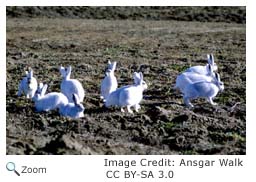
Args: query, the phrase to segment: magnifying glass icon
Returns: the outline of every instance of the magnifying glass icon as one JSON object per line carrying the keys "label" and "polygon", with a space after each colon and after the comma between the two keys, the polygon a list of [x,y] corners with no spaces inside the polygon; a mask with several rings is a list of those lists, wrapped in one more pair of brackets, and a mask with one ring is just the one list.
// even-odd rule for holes
{"label": "magnifying glass icon", "polygon": [[6,165],[7,170],[9,171],[13,171],[19,176],[21,175],[16,171],[15,167],[15,163],[11,162],[8,162]]}

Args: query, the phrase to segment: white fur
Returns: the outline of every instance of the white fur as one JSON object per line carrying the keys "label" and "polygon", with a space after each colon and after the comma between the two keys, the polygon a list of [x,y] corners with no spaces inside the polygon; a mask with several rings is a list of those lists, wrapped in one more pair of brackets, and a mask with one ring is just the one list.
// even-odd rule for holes
{"label": "white fur", "polygon": [[[128,86],[124,86],[115,90],[115,92],[111,92],[107,98],[108,101],[105,104],[106,107],[115,106],[119,106],[119,97],[121,90],[129,87],[134,86],[132,85],[126,85]],[[133,77],[134,81],[134,85],[136,85],[138,85],[140,82],[140,73],[134,72]]]}
{"label": "white fur", "polygon": [[116,68],[116,62],[111,63],[109,60],[108,65],[108,69],[107,69],[105,78],[102,80],[101,85],[101,97],[103,100],[105,102],[109,94],[117,89],[118,85],[117,80],[114,74],[114,72]]}
{"label": "white fur", "polygon": [[204,66],[194,66],[189,68],[184,72],[192,72],[197,73],[203,75],[209,75],[212,73],[210,72],[217,71],[217,66],[214,61],[214,58],[212,54],[210,56],[208,53],[207,57],[208,61],[208,64]]}
{"label": "white fur", "polygon": [[176,81],[175,89],[179,89],[183,94],[184,92],[184,90],[187,85],[195,82],[204,81],[208,81],[208,82],[212,81],[214,77],[213,75],[209,76],[205,75],[201,75],[193,72],[184,72],[177,76]]}
{"label": "white fur", "polygon": [[62,76],[63,79],[61,83],[61,91],[68,99],[68,101],[72,103],[73,101],[73,94],[77,94],[78,97],[80,102],[84,102],[83,101],[85,93],[81,83],[76,79],[70,79],[71,71],[71,66],[70,66],[67,68],[65,68],[61,66],[60,68],[60,72]]}
{"label": "white fur", "polygon": [[33,98],[35,93],[37,89],[37,81],[33,76],[33,71],[31,68],[28,73],[26,70],[26,76],[21,80],[19,84],[18,93],[18,94],[16,95],[21,96],[23,92],[26,97],[27,98]]}
{"label": "white fur", "polygon": [[35,103],[35,107],[37,112],[47,111],[57,109],[61,109],[59,108],[65,105],[68,104],[68,100],[66,96],[64,94],[56,92],[52,92],[45,95],[45,93],[47,89],[47,84],[43,85],[44,84],[40,83],[36,92],[35,97],[34,95],[33,100]]}
{"label": "white fur", "polygon": [[141,101],[143,97],[143,92],[146,88],[147,90],[147,85],[144,80],[143,82],[143,77],[142,73],[139,73],[140,77],[139,82],[138,84],[131,85],[122,87],[111,93],[107,99],[105,105],[106,107],[115,106],[121,107],[121,111],[124,112],[123,107],[127,107],[128,112],[131,113],[132,113],[131,107],[134,107],[136,112],[140,109],[140,105],[139,104]]}
{"label": "white fur", "polygon": [[136,84],[137,86],[140,82],[140,73],[134,72],[133,77],[135,86]]}
{"label": "white fur", "polygon": [[218,69],[218,67],[216,63],[215,62],[213,54],[207,54],[208,65],[209,64],[212,66],[213,70],[213,71],[217,71]]}
{"label": "white fur", "polygon": [[76,119],[79,118],[84,117],[84,109],[85,109],[83,105],[79,102],[79,99],[77,95],[75,94],[73,94],[73,102],[75,103],[68,103],[68,104],[61,107],[59,111],[61,115],[72,118]]}
{"label": "white fur", "polygon": [[218,73],[215,74],[215,79],[211,81],[202,81],[189,84],[188,84],[184,90],[184,94],[183,99],[185,104],[190,107],[194,107],[193,106],[190,101],[191,99],[195,99],[199,97],[203,97],[204,98],[213,105],[217,105],[217,104],[213,102],[213,98],[217,95],[219,91],[223,91],[224,90],[224,86],[223,82],[220,81],[220,78]]}

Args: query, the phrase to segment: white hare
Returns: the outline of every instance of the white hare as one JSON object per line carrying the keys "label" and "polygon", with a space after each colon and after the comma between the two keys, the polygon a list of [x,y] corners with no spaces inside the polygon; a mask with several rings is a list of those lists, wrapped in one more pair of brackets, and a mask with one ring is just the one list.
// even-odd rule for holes
{"label": "white hare", "polygon": [[[127,107],[127,109],[129,113],[133,113],[131,109],[131,107],[134,107],[136,112],[140,109],[140,105],[139,104],[141,101],[143,97],[143,91],[148,87],[146,83],[143,79],[143,76],[141,72],[139,74],[140,77],[137,84],[126,86],[119,88],[115,91],[110,94],[106,101],[105,105],[106,107],[115,106],[121,107],[121,111],[124,112],[123,107]],[[136,75],[135,73],[134,75],[134,79],[135,81],[137,78],[135,79]]]}
{"label": "white hare", "polygon": [[134,72],[133,75],[134,84],[132,85],[127,85],[117,89],[115,90],[117,91],[111,92],[107,98],[107,103],[105,103],[106,108],[107,107],[114,106],[119,106],[119,100],[120,90],[126,88],[130,87],[134,85],[138,85],[140,82],[140,73]]}
{"label": "white hare", "polygon": [[35,107],[37,112],[47,111],[56,109],[60,109],[60,107],[64,107],[63,106],[68,104],[68,100],[66,96],[64,94],[56,92],[52,92],[45,95],[48,86],[49,85],[40,83],[36,92],[35,97],[34,95],[33,100],[35,103]]}
{"label": "white hare", "polygon": [[61,92],[67,97],[69,102],[73,102],[73,94],[77,94],[78,97],[80,102],[84,102],[83,101],[85,93],[82,84],[76,79],[70,79],[71,71],[71,66],[65,68],[61,66],[60,68],[60,72],[63,78],[61,84]]}
{"label": "white hare", "polygon": [[61,115],[72,118],[76,119],[79,118],[84,117],[84,109],[85,109],[83,105],[81,104],[77,95],[75,94],[73,94],[73,102],[75,103],[68,103],[68,104],[61,107],[60,108],[59,113],[60,111],[60,115]]}
{"label": "white hare", "polygon": [[26,76],[21,80],[19,84],[18,93],[18,94],[16,95],[21,96],[23,92],[26,97],[27,98],[33,98],[35,93],[37,89],[37,82],[36,78],[33,77],[33,70],[31,69],[28,70],[30,71],[26,71]]}
{"label": "white hare", "polygon": [[114,74],[114,72],[116,68],[116,62],[111,63],[109,60],[108,64],[108,67],[106,72],[105,75],[106,75],[104,79],[102,80],[101,85],[101,100],[102,98],[104,102],[105,102],[109,94],[117,89],[118,85],[117,80]]}
{"label": "white hare", "polygon": [[[194,66],[189,68],[184,72],[192,72],[197,73],[203,75],[209,75],[210,73],[209,69],[210,69],[213,71],[217,71],[217,67],[218,68],[214,61],[214,58],[212,54],[209,55],[208,53],[207,57],[208,61],[208,62],[209,63],[204,66]],[[210,67],[211,65],[211,68]]]}
{"label": "white hare", "polygon": [[211,81],[201,81],[190,84],[187,85],[184,91],[184,95],[183,98],[185,104],[190,107],[194,107],[193,106],[190,101],[191,99],[195,99],[199,97],[203,97],[204,98],[213,105],[217,105],[217,104],[213,102],[213,98],[217,95],[219,91],[223,91],[224,90],[224,86],[223,82],[220,81],[220,77],[218,73],[215,73],[215,79]]}
{"label": "white hare", "polygon": [[176,81],[175,89],[179,89],[183,94],[184,92],[184,90],[187,85],[195,82],[202,81],[211,81],[215,78],[214,71],[213,73],[212,68],[210,64],[208,72],[209,71],[207,75],[203,75],[193,72],[184,72],[177,76]]}

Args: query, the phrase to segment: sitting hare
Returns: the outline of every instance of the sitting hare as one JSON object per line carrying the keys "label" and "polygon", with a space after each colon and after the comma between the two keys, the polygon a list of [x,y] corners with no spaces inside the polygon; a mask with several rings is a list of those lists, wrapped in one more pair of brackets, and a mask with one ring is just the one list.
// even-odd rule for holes
{"label": "sitting hare", "polygon": [[19,84],[18,93],[18,94],[16,95],[21,96],[23,92],[24,94],[25,95],[27,99],[28,98],[32,99],[33,98],[35,93],[37,89],[37,81],[33,76],[33,70],[31,69],[28,70],[30,71],[26,71],[26,76],[21,80]]}
{"label": "sitting hare", "polygon": [[116,62],[111,63],[109,60],[108,64],[108,68],[105,74],[106,75],[104,79],[102,80],[101,85],[101,100],[102,98],[104,102],[105,102],[109,94],[117,89],[118,85],[117,80],[114,74],[114,72],[116,68]]}
{"label": "sitting hare", "polygon": [[73,94],[77,94],[78,97],[80,102],[83,102],[84,96],[85,95],[84,90],[81,83],[78,80],[74,79],[70,79],[71,71],[71,66],[65,68],[61,66],[60,68],[60,72],[62,76],[61,88],[61,92],[67,97],[69,102],[73,102]]}

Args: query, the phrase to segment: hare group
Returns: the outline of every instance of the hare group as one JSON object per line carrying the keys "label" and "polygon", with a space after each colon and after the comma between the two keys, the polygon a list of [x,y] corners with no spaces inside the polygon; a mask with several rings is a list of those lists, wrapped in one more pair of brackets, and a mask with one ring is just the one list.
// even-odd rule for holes
{"label": "hare group", "polygon": [[185,104],[189,107],[193,107],[192,102],[191,104],[190,100],[195,99],[201,97],[206,99],[210,104],[215,105],[218,103],[213,102],[213,98],[217,95],[219,91],[223,91],[224,90],[224,86],[223,82],[221,82],[219,74],[215,72],[218,68],[214,61],[214,58],[212,54],[211,55],[207,55],[208,60],[208,64],[204,66],[194,66],[189,68],[184,72],[177,76],[176,81],[175,89],[178,89],[183,95],[183,99]]}
{"label": "hare group", "polygon": [[[61,92],[56,92],[46,93],[48,85],[40,82],[39,85],[33,75],[33,71],[30,67],[28,72],[26,70],[26,75],[20,82],[18,90],[18,96],[21,96],[22,92],[28,98],[32,99],[35,105],[36,112],[48,111],[58,109],[60,115],[72,118],[80,118],[84,116],[84,111],[85,109],[82,103],[85,96],[85,92],[81,83],[76,79],[70,79],[72,67],[70,66],[66,68],[61,66],[59,69],[62,79],[60,89]],[[219,92],[224,90],[224,85],[220,79],[220,75],[216,72],[218,68],[215,62],[212,54],[207,55],[208,63],[204,66],[194,66],[189,68],[177,76],[176,81],[175,89],[179,90],[183,95],[183,102],[189,107],[193,107],[191,100],[200,97],[206,98],[207,101],[213,105],[217,104],[212,100]],[[132,107],[137,113],[141,107],[140,104],[143,98],[143,93],[148,87],[147,83],[144,81],[142,72],[133,72],[133,84],[123,86],[118,89],[118,83],[114,73],[116,69],[117,62],[108,61],[107,68],[105,72],[105,76],[100,85],[100,97],[104,103],[104,106],[108,108],[112,106],[121,108],[121,112],[125,112],[124,108],[126,108],[129,113],[133,113]]]}
{"label": "hare group", "polygon": [[114,106],[119,107],[121,108],[121,112],[124,112],[124,107],[126,107],[129,113],[133,113],[133,112],[130,107],[134,107],[136,112],[138,112],[140,108],[139,102],[140,103],[143,97],[143,92],[146,88],[147,90],[147,85],[145,81],[143,79],[143,75],[140,71],[140,73],[135,72],[133,76],[134,80],[134,84],[132,85],[128,85],[118,88],[117,89],[118,85],[117,80],[114,74],[114,72],[116,68],[116,62],[111,63],[109,60],[105,76],[105,77],[101,83],[101,97],[103,100],[105,107],[109,107]]}
{"label": "hare group", "polygon": [[[66,68],[61,66],[59,69],[62,79],[60,87],[61,92],[54,92],[46,93],[48,85],[40,82],[38,85],[36,80],[33,76],[33,70],[29,68],[29,72],[26,72],[26,76],[20,81],[18,95],[19,97],[23,93],[34,102],[36,112],[48,111],[58,109],[60,115],[72,118],[80,118],[84,116],[84,111],[85,109],[82,103],[85,95],[85,92],[82,85],[78,80],[70,78],[71,74],[72,67],[70,66]],[[134,73],[134,84],[117,88],[118,86],[117,80],[114,74],[116,67],[116,62],[111,63],[109,60],[105,74],[105,78],[101,81],[101,97],[106,107],[115,106],[121,107],[121,111],[124,111],[122,107],[127,107],[128,112],[132,114],[131,107],[135,107],[137,113],[140,108],[139,104],[143,97],[143,90],[147,89],[147,84],[143,81],[143,77],[142,73]]]}
{"label": "hare group", "polygon": [[19,86],[18,96],[21,96],[21,92],[25,94],[27,98],[31,98],[35,105],[36,112],[48,111],[58,109],[60,114],[60,115],[72,118],[79,118],[84,116],[84,107],[82,104],[84,97],[84,90],[81,83],[75,79],[70,79],[71,71],[71,66],[65,68],[61,66],[60,68],[60,72],[63,79],[60,86],[61,92],[51,92],[46,94],[47,89],[48,85],[40,82],[37,86],[37,80],[33,77],[33,70],[31,69],[26,73],[26,77],[23,78],[20,83]]}

